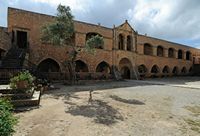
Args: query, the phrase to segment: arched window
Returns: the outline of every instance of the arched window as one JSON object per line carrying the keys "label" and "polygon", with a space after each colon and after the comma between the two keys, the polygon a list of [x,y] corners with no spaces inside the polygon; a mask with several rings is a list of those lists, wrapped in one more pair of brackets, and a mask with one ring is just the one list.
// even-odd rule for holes
{"label": "arched window", "polygon": [[182,50],[178,50],[178,59],[183,59],[183,51]]}
{"label": "arched window", "polygon": [[162,46],[158,46],[157,49],[157,56],[163,57],[164,56],[163,51],[163,47]]}
{"label": "arched window", "polygon": [[144,74],[147,73],[147,69],[145,65],[142,65],[138,66],[138,71],[140,74]]}
{"label": "arched window", "polygon": [[78,72],[88,72],[88,68],[87,64],[86,64],[82,61],[81,60],[77,60],[76,63],[75,71]]}
{"label": "arched window", "polygon": [[128,35],[130,36],[127,36],[127,50],[130,51],[132,50],[132,36]]}
{"label": "arched window", "polygon": [[170,70],[168,66],[166,66],[164,67],[162,72],[166,74],[171,72],[170,71]]}
{"label": "arched window", "polygon": [[153,49],[151,45],[147,43],[145,43],[144,46],[144,54],[147,55],[153,55]]}
{"label": "arched window", "polygon": [[[86,34],[86,43],[87,41],[88,40],[90,39],[94,36],[99,35],[101,37],[103,36],[98,33],[90,32]],[[94,48],[103,49],[103,46],[99,46],[97,47]]]}
{"label": "arched window", "polygon": [[120,50],[124,50],[124,36],[121,34],[119,34],[118,39],[118,49]]}
{"label": "arched window", "polygon": [[186,60],[191,60],[191,55],[190,51],[187,51],[186,54]]}
{"label": "arched window", "polygon": [[170,58],[174,58],[174,49],[173,48],[169,48],[168,51],[168,57]]}
{"label": "arched window", "polygon": [[151,74],[152,73],[156,74],[159,73],[159,67],[156,65],[154,65],[151,70]]}

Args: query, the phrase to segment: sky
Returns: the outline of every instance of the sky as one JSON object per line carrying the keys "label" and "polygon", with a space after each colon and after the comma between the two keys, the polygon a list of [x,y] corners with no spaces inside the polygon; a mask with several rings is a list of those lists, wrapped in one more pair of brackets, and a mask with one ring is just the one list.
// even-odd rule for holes
{"label": "sky", "polygon": [[56,15],[56,9],[58,4],[66,5],[70,7],[74,16],[76,20],[97,24],[99,23],[104,26],[112,28],[114,24],[117,26],[123,23],[127,20],[136,32],[137,31],[141,34],[146,34],[149,36],[171,41],[187,45],[198,48],[200,48],[200,0],[0,0],[0,26],[7,26],[7,8],[10,7],[18,8],[31,11],[52,15]]}

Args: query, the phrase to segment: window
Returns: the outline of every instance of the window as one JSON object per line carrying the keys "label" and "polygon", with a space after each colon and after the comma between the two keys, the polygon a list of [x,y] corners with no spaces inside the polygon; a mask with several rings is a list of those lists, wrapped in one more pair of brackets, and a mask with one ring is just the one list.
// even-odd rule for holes
{"label": "window", "polygon": [[153,55],[153,50],[151,45],[146,43],[145,45],[144,43],[144,54],[147,55]]}

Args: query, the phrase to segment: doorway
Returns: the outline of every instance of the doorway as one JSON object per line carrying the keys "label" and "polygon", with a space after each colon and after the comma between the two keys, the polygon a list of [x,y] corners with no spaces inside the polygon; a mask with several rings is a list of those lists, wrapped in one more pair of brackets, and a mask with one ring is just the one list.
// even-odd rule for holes
{"label": "doorway", "polygon": [[27,48],[27,32],[23,31],[17,31],[17,46],[20,48],[24,48],[22,49]]}

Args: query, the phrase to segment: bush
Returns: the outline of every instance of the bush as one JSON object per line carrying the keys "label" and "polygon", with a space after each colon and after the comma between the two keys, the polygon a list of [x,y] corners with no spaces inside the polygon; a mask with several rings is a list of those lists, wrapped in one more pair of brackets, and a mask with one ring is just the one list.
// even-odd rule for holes
{"label": "bush", "polygon": [[17,83],[21,81],[27,81],[28,85],[28,88],[31,88],[33,84],[33,82],[35,79],[36,78],[32,76],[29,72],[30,71],[24,71],[22,72],[21,72],[16,76],[10,79],[10,87],[14,89],[18,88],[17,87]]}
{"label": "bush", "polygon": [[15,132],[14,129],[14,125],[18,124],[17,123],[17,118],[13,116],[12,112],[11,109],[12,111],[12,106],[9,101],[4,99],[0,98],[0,136],[10,136]]}

